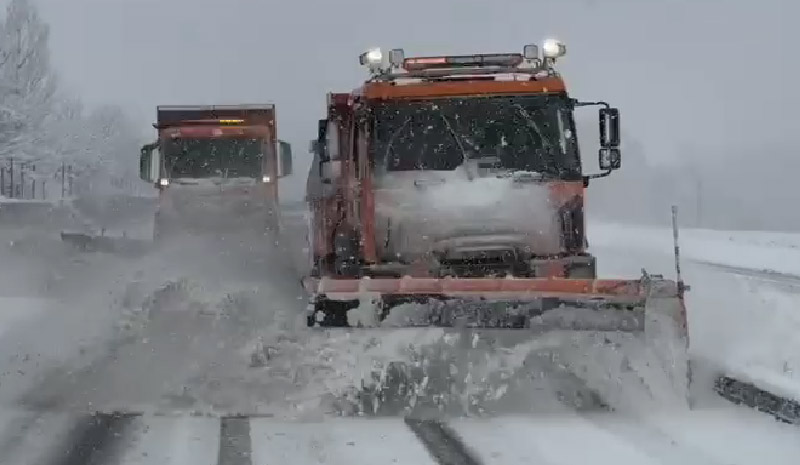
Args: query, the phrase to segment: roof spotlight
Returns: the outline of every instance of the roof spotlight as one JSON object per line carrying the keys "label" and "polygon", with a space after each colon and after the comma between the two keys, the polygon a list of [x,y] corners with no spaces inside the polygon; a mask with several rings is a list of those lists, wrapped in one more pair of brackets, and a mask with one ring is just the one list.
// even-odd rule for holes
{"label": "roof spotlight", "polygon": [[376,65],[380,65],[383,59],[383,54],[380,48],[372,48],[367,51],[363,53],[359,56],[359,61],[361,65],[366,65],[371,67]]}
{"label": "roof spotlight", "polygon": [[565,55],[566,51],[565,45],[561,42],[555,39],[546,39],[543,43],[542,47],[543,57],[548,58],[554,59]]}

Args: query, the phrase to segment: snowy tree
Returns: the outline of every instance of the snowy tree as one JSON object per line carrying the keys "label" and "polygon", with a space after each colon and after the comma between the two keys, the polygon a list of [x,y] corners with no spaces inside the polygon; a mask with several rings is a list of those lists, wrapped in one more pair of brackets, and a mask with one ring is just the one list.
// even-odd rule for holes
{"label": "snowy tree", "polygon": [[32,0],[10,0],[4,20],[0,24],[0,167],[6,171],[5,191],[17,196],[21,186],[24,196],[34,180],[50,185],[60,184],[68,167],[82,185],[133,184],[133,180],[138,178],[137,147],[142,143],[135,126],[120,107],[107,105],[87,111],[79,100],[59,92],[55,71],[51,67],[49,51],[49,27],[42,20]]}
{"label": "snowy tree", "polygon": [[115,105],[103,105],[91,111],[83,120],[83,133],[79,139],[82,149],[81,156],[76,159],[76,172],[81,178],[82,189],[95,191],[108,188],[121,189],[134,185],[138,179],[138,148],[144,142],[136,126],[122,109]]}
{"label": "snowy tree", "polygon": [[53,104],[52,112],[45,125],[47,138],[43,142],[44,148],[47,152],[49,160],[56,164],[66,161],[72,162],[86,158],[87,131],[82,102],[72,97],[62,97]]}
{"label": "snowy tree", "polygon": [[50,65],[48,42],[49,38],[49,28],[41,19],[35,6],[28,0],[12,0],[7,8],[5,21],[0,25],[0,156],[9,156],[32,161],[47,156],[44,128],[51,116],[52,102],[56,87],[56,79]]}

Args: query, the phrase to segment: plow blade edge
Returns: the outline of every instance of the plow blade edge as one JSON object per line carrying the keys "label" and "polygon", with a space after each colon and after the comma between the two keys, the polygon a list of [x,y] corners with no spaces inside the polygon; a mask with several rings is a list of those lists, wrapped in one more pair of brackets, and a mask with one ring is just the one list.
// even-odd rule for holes
{"label": "plow blade edge", "polygon": [[479,278],[321,279],[304,283],[312,296],[307,317],[308,327],[454,327],[608,331],[643,332],[650,313],[674,321],[677,330],[685,330],[685,315],[676,282],[648,277],[640,280],[549,279],[545,278],[505,279]]}

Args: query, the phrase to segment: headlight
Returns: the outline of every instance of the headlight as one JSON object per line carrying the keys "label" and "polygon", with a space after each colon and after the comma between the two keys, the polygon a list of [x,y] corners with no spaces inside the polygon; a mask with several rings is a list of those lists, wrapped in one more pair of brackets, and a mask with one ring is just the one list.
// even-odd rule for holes
{"label": "headlight", "polygon": [[262,181],[263,183],[267,183],[271,182],[271,177],[269,175],[266,175],[262,176]]}
{"label": "headlight", "polygon": [[165,187],[169,185],[169,179],[165,178],[160,178],[159,180],[159,184],[160,186]]}

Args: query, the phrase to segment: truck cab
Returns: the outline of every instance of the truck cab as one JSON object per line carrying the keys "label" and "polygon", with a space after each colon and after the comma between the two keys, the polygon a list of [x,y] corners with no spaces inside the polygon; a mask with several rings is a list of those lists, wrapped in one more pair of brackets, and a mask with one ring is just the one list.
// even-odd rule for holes
{"label": "truck cab", "polygon": [[158,132],[158,140],[142,147],[140,158],[140,178],[154,185],[159,197],[155,228],[157,236],[171,230],[197,231],[238,230],[249,227],[274,231],[279,228],[278,180],[292,173],[291,144],[277,139],[277,133],[274,104],[256,105],[162,106],[157,107],[158,121],[154,126]]}
{"label": "truck cab", "polygon": [[[385,53],[375,48],[362,54],[358,61],[369,69],[370,77],[361,87],[349,93],[329,93],[326,118],[319,121],[317,139],[310,144],[314,157],[307,185],[307,198],[312,215],[310,247],[313,276],[369,277],[475,277],[502,276],[595,278],[595,259],[587,251],[583,193],[590,179],[606,176],[621,166],[618,110],[603,102],[581,102],[570,97],[554,63],[567,51],[562,43],[550,39],[541,46],[526,45],[521,53],[506,53],[406,58],[402,48]],[[599,173],[584,174],[573,114],[580,106],[599,105],[600,134]]]}

